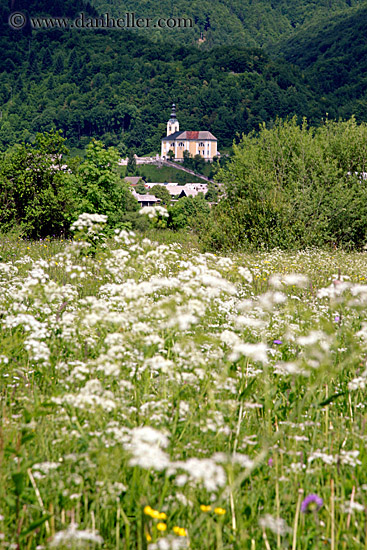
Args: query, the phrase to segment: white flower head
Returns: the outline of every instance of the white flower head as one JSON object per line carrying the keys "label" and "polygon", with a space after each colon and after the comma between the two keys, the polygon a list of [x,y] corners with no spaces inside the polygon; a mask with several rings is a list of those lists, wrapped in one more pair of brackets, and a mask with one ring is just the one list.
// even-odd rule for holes
{"label": "white flower head", "polygon": [[96,533],[89,530],[78,530],[78,524],[72,523],[66,530],[57,532],[51,541],[50,546],[54,548],[57,547],[69,548],[82,547],[86,546],[86,543],[101,544],[103,543],[103,538]]}
{"label": "white flower head", "polygon": [[277,535],[283,536],[290,532],[291,530],[283,518],[275,518],[269,514],[267,514],[259,519],[259,524],[262,529],[268,529]]}

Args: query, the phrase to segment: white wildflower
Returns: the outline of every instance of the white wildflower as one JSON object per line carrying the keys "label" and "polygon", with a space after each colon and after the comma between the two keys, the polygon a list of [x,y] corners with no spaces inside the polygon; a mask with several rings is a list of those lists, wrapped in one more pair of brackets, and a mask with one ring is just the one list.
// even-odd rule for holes
{"label": "white wildflower", "polygon": [[240,266],[239,265],[238,270],[239,274],[249,283],[252,283],[253,279],[253,277],[251,271],[247,268]]}
{"label": "white wildflower", "polygon": [[44,462],[42,463],[37,463],[33,464],[32,469],[40,471],[47,475],[48,474],[52,471],[53,471],[59,468],[60,464],[59,463],[51,462]]}
{"label": "white wildflower", "polygon": [[160,538],[157,542],[148,545],[148,550],[182,550],[189,547],[189,543],[186,537],[175,537],[170,535],[164,538]]}
{"label": "white wildflower", "polygon": [[78,530],[78,524],[72,523],[66,530],[57,532],[51,541],[50,546],[53,547],[58,547],[58,546],[70,548],[78,547],[82,547],[86,542],[90,542],[96,544],[103,544],[103,538],[96,533],[89,530]]}
{"label": "white wildflower", "polygon": [[277,535],[284,536],[290,532],[291,530],[284,519],[280,518],[275,518],[269,514],[267,514],[259,519],[259,525],[263,530],[268,529],[272,532]]}
{"label": "white wildflower", "polygon": [[312,463],[313,461],[317,459],[321,459],[324,463],[330,465],[335,463],[336,459],[331,455],[329,455],[318,450],[310,454],[308,458],[308,463]]}
{"label": "white wildflower", "polygon": [[268,363],[267,350],[267,346],[263,343],[252,344],[250,343],[240,343],[234,345],[232,352],[229,357],[229,361],[237,361],[242,355],[250,358],[256,361],[264,363]]}
{"label": "white wildflower", "polygon": [[354,512],[364,512],[365,510],[365,506],[357,502],[352,501],[354,502],[348,501],[350,502],[345,502],[342,506],[342,510],[344,513],[351,514]]}
{"label": "white wildflower", "polygon": [[169,215],[167,209],[161,206],[145,206],[140,209],[139,214],[143,215],[147,215],[150,219],[153,219],[159,216],[168,217]]}
{"label": "white wildflower", "polygon": [[131,454],[130,465],[135,466],[139,466],[145,469],[149,469],[152,468],[158,471],[162,471],[170,466],[170,461],[168,456],[161,448],[166,448],[168,445],[168,439],[166,435],[150,427],[146,426],[132,429],[130,433],[130,441],[124,444],[124,448]]}

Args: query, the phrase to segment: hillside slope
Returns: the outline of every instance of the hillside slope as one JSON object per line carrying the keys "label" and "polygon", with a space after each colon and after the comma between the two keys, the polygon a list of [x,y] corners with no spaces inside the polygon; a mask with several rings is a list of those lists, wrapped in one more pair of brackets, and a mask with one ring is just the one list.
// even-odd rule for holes
{"label": "hillside slope", "polygon": [[[351,7],[343,15],[337,14],[326,23],[309,25],[292,38],[269,50],[276,59],[257,48],[245,48],[237,44],[204,49],[182,45],[181,40],[172,41],[168,32],[163,35],[164,41],[151,39],[155,33],[102,30],[33,30],[12,31],[7,24],[9,6],[7,0],[0,0],[1,30],[0,47],[5,54],[0,59],[0,150],[22,140],[32,141],[36,132],[60,128],[72,146],[83,146],[93,137],[101,138],[106,144],[118,146],[124,155],[131,147],[139,154],[158,153],[172,102],[176,103],[182,129],[205,128],[218,137],[220,149],[230,145],[236,135],[258,129],[262,122],[272,124],[276,117],[306,116],[311,124],[317,124],[327,113],[332,117],[356,115],[358,120],[367,120],[367,80],[365,73],[367,62],[367,47],[365,42],[367,6]],[[62,6],[42,0],[34,0],[25,7],[25,0],[12,0],[11,9],[28,9],[29,13],[47,13],[48,5],[51,13],[61,15],[60,8],[69,15],[95,9],[79,0],[69,0]],[[307,1],[292,4],[273,0],[273,9],[292,13],[301,20]],[[227,9],[243,8],[248,5],[245,0],[227,3]],[[251,4],[253,13],[267,2],[260,0],[257,4]],[[203,9],[204,3],[197,1],[192,8]],[[166,0],[162,0],[162,14],[168,5]],[[331,8],[345,3],[341,0],[332,4]],[[183,10],[186,0],[179,3]]]}
{"label": "hillside slope", "polygon": [[297,66],[302,70],[304,77],[315,92],[331,117],[348,117],[355,113],[358,120],[367,120],[367,43],[366,39],[367,29],[367,6],[363,5],[351,10],[348,15],[338,15],[321,25],[309,25],[307,29],[299,32],[291,39],[283,43],[272,52],[275,57],[283,56],[287,61]]}
{"label": "hillside slope", "polygon": [[203,48],[212,47],[216,45],[231,44],[249,47],[259,47],[268,46],[292,35],[296,29],[311,22],[325,19],[336,13],[359,4],[359,0],[319,0],[317,2],[310,0],[181,0],[177,3],[172,0],[162,0],[158,3],[151,0],[90,0],[100,13],[109,12],[113,15],[121,15],[128,11],[144,17],[189,17],[193,19],[194,25],[192,29],[179,30],[175,29],[153,30],[145,31],[151,38],[167,40],[168,35],[183,44],[197,43],[202,33],[205,41],[200,44]]}
{"label": "hillside slope", "polygon": [[60,128],[73,146],[83,146],[92,137],[102,138],[107,144],[119,146],[122,154],[132,147],[140,154],[160,151],[160,138],[165,134],[166,122],[170,113],[170,104],[176,101],[181,128],[188,129],[206,128],[218,137],[220,148],[231,144],[236,134],[257,129],[262,121],[271,122],[275,117],[293,115],[308,116],[312,122],[319,120],[323,113],[311,90],[306,86],[299,69],[290,67],[288,63],[272,61],[262,50],[225,46],[208,50],[186,47],[173,43],[154,43],[138,32],[99,30],[48,30],[30,31],[26,28],[24,32],[12,31],[2,36],[1,47],[6,54],[0,60],[0,147],[4,148],[24,139],[32,140],[36,132]]}

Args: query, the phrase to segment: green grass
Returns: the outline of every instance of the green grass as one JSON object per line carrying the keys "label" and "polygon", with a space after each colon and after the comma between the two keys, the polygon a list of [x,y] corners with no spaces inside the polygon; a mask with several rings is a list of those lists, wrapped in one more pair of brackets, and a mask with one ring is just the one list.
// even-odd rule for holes
{"label": "green grass", "polygon": [[[178,183],[182,184],[189,183],[202,183],[206,181],[204,180],[178,169],[172,167],[166,166],[159,167],[154,165],[138,165],[135,175],[144,176],[146,177],[148,181],[159,183]],[[118,168],[123,177],[124,176],[127,168],[122,166]],[[203,171],[204,175],[208,175],[210,170],[210,165],[207,165]]]}
{"label": "green grass", "polygon": [[[89,256],[81,241],[30,242],[11,237],[0,238],[0,324],[0,389],[2,425],[0,433],[0,548],[79,547],[97,548],[102,536],[104,549],[153,549],[162,547],[202,549],[360,549],[366,547],[365,510],[367,502],[366,401],[366,339],[367,255],[313,250],[298,253],[268,252],[224,256],[200,253],[191,235],[154,230],[142,237],[122,232]],[[321,509],[307,513],[299,510],[305,496],[315,493],[324,500]]]}

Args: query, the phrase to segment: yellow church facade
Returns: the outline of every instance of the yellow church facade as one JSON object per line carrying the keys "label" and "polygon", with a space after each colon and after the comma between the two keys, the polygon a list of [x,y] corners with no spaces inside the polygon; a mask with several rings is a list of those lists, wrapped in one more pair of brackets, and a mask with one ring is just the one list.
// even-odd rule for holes
{"label": "yellow church facade", "polygon": [[171,117],[167,123],[167,136],[161,140],[161,157],[168,160],[170,157],[169,150],[173,151],[173,160],[180,161],[184,159],[184,151],[188,151],[192,157],[199,154],[207,161],[212,161],[214,157],[218,154],[217,147],[217,140],[211,132],[207,131],[179,131],[179,123],[176,117],[175,105],[173,103]]}

